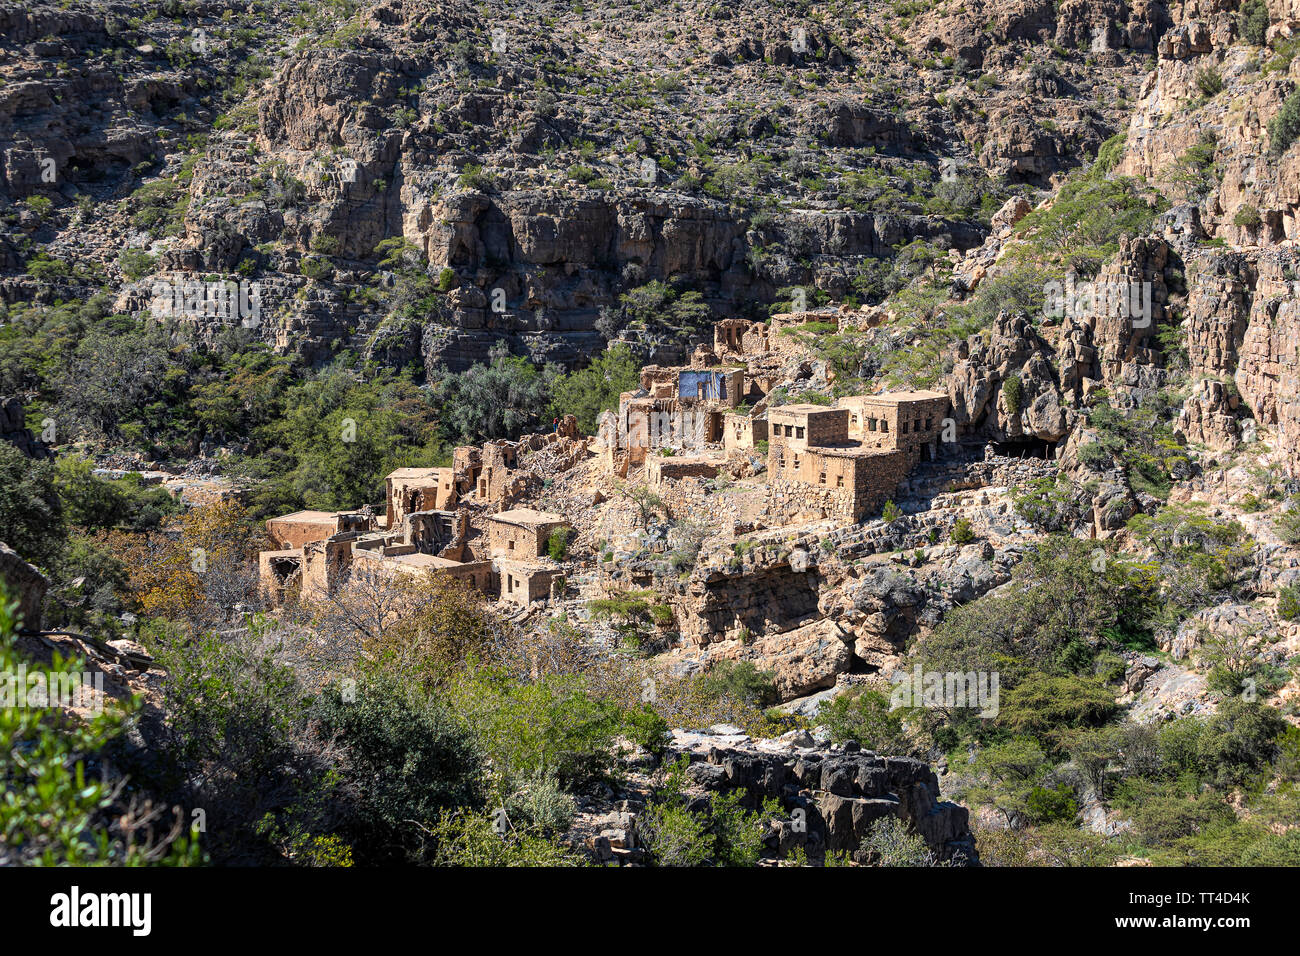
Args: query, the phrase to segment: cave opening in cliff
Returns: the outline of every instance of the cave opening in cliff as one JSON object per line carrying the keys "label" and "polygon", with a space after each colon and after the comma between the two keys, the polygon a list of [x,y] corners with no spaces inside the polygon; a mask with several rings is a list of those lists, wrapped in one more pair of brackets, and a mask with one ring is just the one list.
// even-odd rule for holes
{"label": "cave opening in cliff", "polygon": [[1052,460],[1056,457],[1056,451],[1057,443],[1034,437],[1021,437],[1001,442],[992,442],[994,452],[1000,456],[1016,458],[1034,458]]}

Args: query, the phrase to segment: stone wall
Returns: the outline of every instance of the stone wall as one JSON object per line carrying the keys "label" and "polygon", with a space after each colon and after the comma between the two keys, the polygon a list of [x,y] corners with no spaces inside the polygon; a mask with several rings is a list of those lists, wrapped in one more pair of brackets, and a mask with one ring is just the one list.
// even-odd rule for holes
{"label": "stone wall", "polygon": [[813,448],[799,454],[777,450],[769,452],[769,479],[772,491],[772,514],[787,521],[833,518],[850,522],[859,521],[878,510],[892,495],[917,461],[916,451],[847,452]]}
{"label": "stone wall", "polygon": [[708,478],[717,477],[720,462],[714,459],[698,457],[683,457],[654,455],[647,458],[646,465],[646,481],[650,487],[658,490],[668,481],[674,481],[689,477]]}
{"label": "stone wall", "polygon": [[878,820],[892,817],[905,821],[924,841],[938,859],[968,865],[979,865],[967,808],[942,800],[937,774],[923,761],[905,757],[884,757],[868,751],[847,748],[843,752],[786,754],[763,752],[749,744],[726,747],[691,748],[687,775],[693,783],[707,790],[743,790],[747,807],[757,807],[765,798],[779,800],[787,811],[803,810],[806,829],[795,828],[789,820],[777,824],[778,851],[783,854],[801,845],[811,852],[847,853],[859,862],[868,862],[859,851],[871,825]]}

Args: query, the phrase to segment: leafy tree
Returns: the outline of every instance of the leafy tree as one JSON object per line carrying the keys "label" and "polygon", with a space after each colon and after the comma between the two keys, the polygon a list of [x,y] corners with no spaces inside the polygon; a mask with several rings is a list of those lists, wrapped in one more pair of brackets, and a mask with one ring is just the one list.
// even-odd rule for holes
{"label": "leafy tree", "polygon": [[442,377],[434,387],[442,414],[442,423],[448,434],[461,443],[476,443],[499,438],[513,438],[538,421],[540,411],[548,406],[549,381],[557,374],[551,366],[544,372],[526,358],[510,356],[503,342],[491,351],[489,364],[472,366],[463,372]]}
{"label": "leafy tree", "polygon": [[76,454],[60,457],[56,464],[56,486],[69,524],[86,529],[108,529],[120,527],[132,530],[150,530],[158,527],[165,518],[178,512],[181,506],[167,490],[159,486],[146,486],[137,472],[115,480],[101,479],[93,474],[93,462]]}
{"label": "leafy tree", "polygon": [[595,434],[598,416],[605,410],[617,410],[620,393],[637,389],[639,382],[640,363],[626,345],[619,344],[596,357],[584,368],[556,378],[551,388],[550,414],[556,418],[572,413],[576,418],[579,431],[585,434]]}
{"label": "leafy tree", "polygon": [[252,529],[246,512],[234,501],[224,500],[190,509],[180,519],[179,531],[156,532],[130,542],[122,548],[130,573],[130,590],[141,611],[150,616],[189,622],[203,627],[228,621],[235,605],[255,602],[256,590],[256,555],[261,535]]}
{"label": "leafy tree", "polygon": [[40,567],[49,568],[57,563],[63,551],[67,533],[63,505],[57,490],[55,469],[50,462],[30,459],[8,442],[0,442],[0,538],[26,560]]}
{"label": "leafy tree", "polygon": [[1265,0],[1244,0],[1238,11],[1238,24],[1241,35],[1248,42],[1257,46],[1262,46],[1266,42],[1270,19],[1267,5]]}
{"label": "leafy tree", "polygon": [[1270,146],[1269,152],[1272,157],[1277,158],[1284,154],[1300,133],[1300,90],[1288,95],[1278,113],[1269,123]]}
{"label": "leafy tree", "polygon": [[1113,693],[1096,680],[1072,675],[1054,676],[1035,672],[1004,693],[997,721],[1013,733],[1031,736],[1045,743],[1051,751],[1064,749],[1067,731],[1075,728],[1099,726],[1117,710]]}
{"label": "leafy tree", "polygon": [[[124,730],[123,713],[108,709],[87,719],[66,719],[60,706],[44,706],[30,697],[26,706],[0,706],[0,782],[6,797],[0,801],[0,865],[85,866],[192,865],[202,862],[196,834],[187,830],[183,816],[145,806],[141,800],[126,801],[121,793],[121,782],[100,771],[108,749]],[[15,635],[16,603],[11,603],[0,581],[0,674],[12,675],[24,661],[18,653]],[[79,678],[84,664],[55,655],[45,671]]]}
{"label": "leafy tree", "polygon": [[818,716],[835,742],[856,741],[865,748],[884,753],[902,753],[908,749],[902,726],[903,710],[892,710],[889,698],[879,691],[868,690],[858,693],[846,693],[838,696],[823,707]]}
{"label": "leafy tree", "polygon": [[720,661],[709,669],[702,679],[703,688],[706,693],[731,696],[758,706],[772,706],[781,701],[773,681],[774,671],[761,671],[750,661]]}
{"label": "leafy tree", "polygon": [[681,335],[697,332],[703,328],[712,313],[700,294],[695,291],[680,292],[669,285],[656,279],[619,296],[626,327],[646,331],[656,330]]}
{"label": "leafy tree", "polygon": [[355,699],[346,698],[338,684],[327,688],[311,711],[325,737],[333,736],[342,747],[341,773],[351,792],[343,828],[350,838],[357,859],[361,864],[425,860],[437,853],[436,832],[428,828],[446,812],[460,807],[481,808],[485,795],[482,757],[468,729],[441,704],[417,703],[400,684],[373,674],[362,680],[355,689]]}
{"label": "leafy tree", "polygon": [[553,774],[565,788],[580,785],[603,775],[612,765],[614,736],[619,730],[621,717],[618,706],[590,695],[583,679],[573,676],[557,676],[522,682],[499,670],[478,669],[468,672],[447,691],[456,711],[468,721],[497,775],[496,787],[509,791],[517,782],[540,774]]}
{"label": "leafy tree", "polygon": [[977,755],[974,769],[983,781],[972,789],[972,796],[979,802],[990,805],[1001,814],[1009,825],[1020,826],[1029,818],[1029,802],[1031,794],[1039,787],[1050,770],[1051,765],[1039,744],[1030,737],[1016,737],[984,748]]}
{"label": "leafy tree", "polygon": [[389,624],[375,634],[363,635],[362,647],[366,655],[427,693],[443,686],[468,666],[496,663],[500,658],[505,637],[503,625],[492,613],[483,595],[447,574],[431,573],[420,577],[398,581],[382,595]]}
{"label": "leafy tree", "polygon": [[435,421],[435,408],[430,395],[405,378],[384,373],[368,381],[358,381],[355,375],[337,365],[312,376],[285,392],[283,412],[254,432],[260,452],[242,463],[242,473],[257,481],[250,505],[256,515],[281,513],[304,507],[331,510],[353,508],[383,500],[385,476],[396,468],[444,460],[445,454]]}
{"label": "leafy tree", "polygon": [[1146,568],[1099,551],[1095,542],[1053,535],[1027,552],[1010,585],[951,612],[931,634],[919,640],[911,655],[928,670],[1000,672],[1004,688],[1029,666],[1048,673],[1090,673],[1098,651],[1111,642],[1138,643],[1144,641],[1143,623],[1152,617],[1156,588],[1154,575]]}

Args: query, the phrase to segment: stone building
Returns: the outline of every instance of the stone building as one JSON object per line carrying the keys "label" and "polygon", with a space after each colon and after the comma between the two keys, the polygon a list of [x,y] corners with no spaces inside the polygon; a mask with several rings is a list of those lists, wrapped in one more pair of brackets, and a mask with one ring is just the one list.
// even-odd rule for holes
{"label": "stone building", "polygon": [[534,559],[546,554],[548,541],[553,532],[570,525],[561,515],[524,508],[520,508],[499,513],[488,518],[488,532],[489,552],[491,556],[520,560]]}
{"label": "stone building", "polygon": [[857,396],[842,400],[842,408],[806,404],[782,406],[768,410],[768,469],[774,513],[789,520],[832,518],[857,522],[879,509],[922,458],[936,456],[938,434],[949,404],[946,396],[938,393],[911,392],[876,396]]}
{"label": "stone building", "polygon": [[557,585],[564,578],[561,569],[553,564],[505,559],[496,559],[495,564],[499,581],[498,586],[501,600],[521,605],[526,605],[536,601],[549,599]]}
{"label": "stone building", "polygon": [[508,599],[518,602],[522,593],[528,601],[549,595],[551,579],[561,577],[558,566],[540,560],[551,532],[568,524],[562,517],[526,509],[506,510],[491,516],[492,509],[505,507],[542,483],[541,477],[519,464],[526,454],[542,453],[543,467],[566,468],[587,457],[587,441],[576,437],[576,421],[570,416],[551,433],[524,436],[518,442],[494,441],[482,447],[457,447],[451,468],[401,468],[386,477],[386,505],[380,518],[367,511],[302,511],[266,522],[274,548],[259,555],[259,581],[266,596],[276,605],[294,590],[310,595],[333,592],[359,566],[378,568],[394,574],[442,571],[490,595],[501,594],[502,580],[497,558],[521,558],[541,567],[516,568],[504,580]]}
{"label": "stone building", "polygon": [[340,533],[370,530],[374,519],[358,511],[327,512],[311,510],[305,510],[269,520],[266,526],[271,541],[280,549],[300,548],[310,542],[324,539]]}
{"label": "stone building", "polygon": [[855,396],[841,399],[839,404],[850,411],[849,434],[851,438],[871,447],[888,449],[919,448],[923,449],[933,445],[941,431],[943,419],[948,415],[949,401],[946,393],[927,391],[913,391],[869,396]]}
{"label": "stone building", "polygon": [[386,477],[387,528],[399,527],[407,515],[416,512],[437,510],[444,511],[454,507],[458,495],[454,478],[454,470],[443,468],[400,468]]}

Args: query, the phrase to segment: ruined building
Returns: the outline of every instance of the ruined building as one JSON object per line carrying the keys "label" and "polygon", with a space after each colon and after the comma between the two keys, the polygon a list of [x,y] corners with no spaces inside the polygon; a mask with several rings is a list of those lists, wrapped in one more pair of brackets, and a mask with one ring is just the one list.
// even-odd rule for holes
{"label": "ruined building", "polygon": [[[520,604],[548,598],[555,583],[562,580],[558,564],[547,555],[550,536],[568,525],[562,516],[510,506],[542,486],[540,471],[562,470],[587,457],[587,440],[579,438],[571,415],[552,432],[525,436],[517,442],[502,441],[456,448],[451,468],[400,468],[386,477],[386,506],[381,516],[366,509],[336,512],[302,511],[266,522],[274,548],[259,555],[260,586],[273,604],[281,602],[287,593],[327,594],[346,582],[359,567],[395,574],[415,574],[433,570],[449,574],[487,594]],[[530,456],[542,461],[538,468],[525,467],[522,460]]]}

